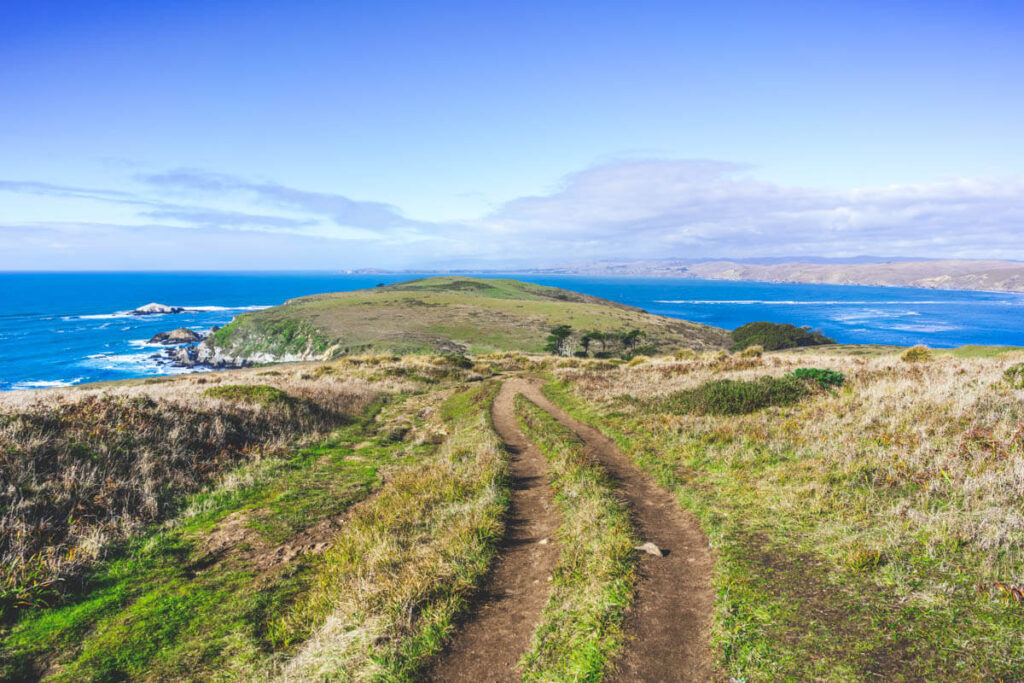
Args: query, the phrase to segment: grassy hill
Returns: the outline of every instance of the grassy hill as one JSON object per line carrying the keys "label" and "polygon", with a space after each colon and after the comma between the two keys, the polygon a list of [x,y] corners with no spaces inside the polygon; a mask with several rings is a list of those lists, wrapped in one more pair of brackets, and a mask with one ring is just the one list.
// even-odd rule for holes
{"label": "grassy hill", "polygon": [[683,347],[703,350],[724,348],[731,343],[725,331],[712,327],[650,314],[642,310],[584,294],[512,280],[495,280],[458,277],[436,277],[388,285],[366,290],[316,295],[290,300],[285,305],[242,315],[214,335],[212,342],[223,355],[248,358],[264,353],[276,359],[319,359],[363,352],[393,352],[397,353],[525,351],[542,352],[550,328],[566,324],[575,329],[617,333],[638,329],[645,333],[644,343],[659,351]]}

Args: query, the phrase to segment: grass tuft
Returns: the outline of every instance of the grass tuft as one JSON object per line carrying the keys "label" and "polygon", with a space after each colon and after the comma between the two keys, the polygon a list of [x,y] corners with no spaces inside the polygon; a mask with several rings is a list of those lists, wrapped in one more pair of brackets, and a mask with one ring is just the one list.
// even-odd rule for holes
{"label": "grass tuft", "polygon": [[672,412],[705,415],[738,415],[751,413],[773,406],[788,406],[810,394],[806,383],[793,376],[778,378],[766,376],[752,381],[726,379],[709,381],[695,388],[681,391],[655,401],[660,407]]}
{"label": "grass tuft", "polygon": [[224,385],[222,386],[212,387],[204,391],[203,395],[209,398],[243,402],[265,406],[270,406],[276,404],[286,404],[293,399],[285,392],[269,385]]}
{"label": "grass tuft", "polygon": [[553,575],[551,596],[535,632],[530,649],[523,659],[525,680],[548,681],[578,681],[599,680],[623,642],[622,626],[626,610],[632,601],[636,579],[635,568],[637,538],[625,507],[616,497],[613,483],[601,467],[587,459],[582,444],[576,436],[522,396],[516,396],[516,412],[527,436],[537,444],[549,462],[555,498],[562,520],[558,531],[561,555]]}

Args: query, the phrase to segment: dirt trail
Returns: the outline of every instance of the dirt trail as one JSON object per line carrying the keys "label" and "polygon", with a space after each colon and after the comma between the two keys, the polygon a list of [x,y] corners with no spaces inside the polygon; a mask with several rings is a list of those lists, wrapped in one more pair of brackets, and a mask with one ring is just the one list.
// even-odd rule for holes
{"label": "dirt trail", "polygon": [[434,681],[476,682],[520,680],[518,661],[528,647],[535,626],[550,594],[550,576],[559,556],[554,537],[558,522],[548,481],[546,459],[524,435],[515,417],[513,401],[517,387],[506,380],[495,400],[491,411],[494,428],[510,452],[511,502],[506,535],[500,547],[495,567],[468,618],[427,678]]}
{"label": "dirt trail", "polygon": [[625,456],[610,439],[590,425],[577,421],[543,395],[537,383],[521,379],[509,379],[502,392],[521,393],[583,439],[587,453],[603,466],[618,483],[618,491],[626,500],[641,539],[652,542],[668,554],[664,557],[642,554],[636,603],[628,618],[627,633],[631,639],[608,679],[626,681],[706,681],[712,677],[712,660],[708,634],[713,604],[711,581],[713,555],[695,517],[683,510],[672,494],[657,485]]}

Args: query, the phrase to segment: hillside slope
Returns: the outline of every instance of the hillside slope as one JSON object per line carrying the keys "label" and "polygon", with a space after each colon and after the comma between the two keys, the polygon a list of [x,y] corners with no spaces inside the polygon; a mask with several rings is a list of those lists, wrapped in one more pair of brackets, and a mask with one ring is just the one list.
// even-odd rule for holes
{"label": "hillside slope", "polygon": [[731,343],[725,330],[681,320],[648,314],[640,309],[570,291],[511,280],[491,280],[460,277],[438,277],[392,284],[371,289],[301,297],[270,309],[244,314],[211,337],[210,344],[221,357],[261,361],[318,359],[369,351],[404,353],[443,352],[542,351],[549,330],[556,325],[568,325],[577,330],[597,330],[608,333],[621,333],[638,328],[646,334],[644,342],[660,350],[676,348],[720,349]]}

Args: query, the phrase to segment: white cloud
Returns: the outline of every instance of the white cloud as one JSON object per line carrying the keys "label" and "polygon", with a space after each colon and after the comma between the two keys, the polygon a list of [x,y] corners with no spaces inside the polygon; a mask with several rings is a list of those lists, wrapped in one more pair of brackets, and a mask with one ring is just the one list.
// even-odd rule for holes
{"label": "white cloud", "polygon": [[[252,260],[252,267],[513,267],[605,258],[670,258],[861,255],[1024,259],[1024,180],[955,179],[927,184],[841,190],[786,186],[754,178],[748,167],[719,161],[641,159],[607,163],[567,175],[551,194],[512,199],[482,218],[440,224],[407,217],[394,205],[193,170],[138,176],[143,188],[133,192],[64,187],[38,182],[0,181],[0,191],[51,196],[55,202],[85,199],[135,213],[135,226],[88,216],[75,223],[45,215],[31,223],[8,222],[0,267],[19,267],[12,254],[44,261],[51,244],[83,243],[82,264],[104,249],[109,261],[130,261],[144,252],[146,264],[162,258],[146,248],[185,239],[195,248],[166,250],[162,267],[199,267],[198,249],[234,250]],[[51,231],[60,232],[60,240],[32,238]]]}

